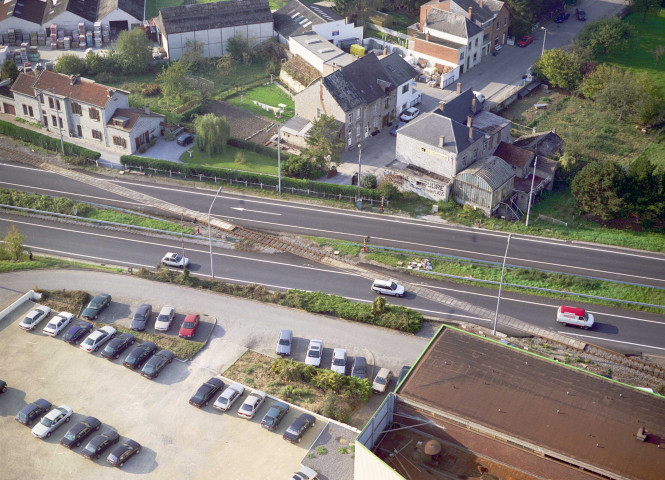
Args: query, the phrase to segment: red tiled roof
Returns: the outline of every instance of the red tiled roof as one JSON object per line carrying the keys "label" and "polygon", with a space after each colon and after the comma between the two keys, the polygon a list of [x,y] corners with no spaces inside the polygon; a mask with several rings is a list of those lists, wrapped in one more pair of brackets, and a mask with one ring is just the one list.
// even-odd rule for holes
{"label": "red tiled roof", "polygon": [[116,91],[120,91],[124,93],[129,93],[117,89],[99,84],[91,80],[83,78],[78,78],[72,86],[72,77],[68,75],[56,73],[45,69],[33,84],[34,90],[42,90],[52,92],[57,95],[100,107],[104,108],[109,101],[112,93]]}
{"label": "red tiled roof", "polygon": [[20,73],[16,80],[12,86],[10,91],[15,92],[32,97],[35,97],[35,92],[32,86],[35,80],[36,76],[36,72],[30,72],[28,73]]}
{"label": "red tiled roof", "polygon": [[522,168],[526,167],[530,163],[534,156],[533,152],[525,149],[502,141],[497,148],[493,155],[500,157],[509,164]]}

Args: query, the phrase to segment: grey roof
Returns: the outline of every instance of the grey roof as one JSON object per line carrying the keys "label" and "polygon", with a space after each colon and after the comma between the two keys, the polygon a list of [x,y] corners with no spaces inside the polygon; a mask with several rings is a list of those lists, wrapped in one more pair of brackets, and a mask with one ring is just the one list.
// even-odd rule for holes
{"label": "grey roof", "polygon": [[9,0],[0,4],[0,20],[11,17],[19,18],[36,24],[41,25],[46,5],[45,1],[39,0]]}
{"label": "grey roof", "polygon": [[436,30],[460,37],[468,39],[478,34],[483,32],[482,28],[470,21],[467,17],[463,15],[442,10],[433,7],[428,13],[426,19],[427,27],[431,29]]}
{"label": "grey roof", "polygon": [[117,9],[122,10],[137,19],[142,21],[144,18],[144,10],[145,0],[99,0],[99,4],[97,16],[98,19],[102,19]]}
{"label": "grey roof", "polygon": [[218,2],[201,4],[194,4],[161,8],[156,21],[157,28],[163,33],[170,34],[196,31],[219,28],[264,23],[272,23],[273,19],[270,9],[268,0],[227,0]]}
{"label": "grey roof", "polygon": [[403,84],[413,79],[419,74],[412,65],[408,64],[403,58],[396,53],[393,53],[380,59],[381,64],[392,79],[394,84],[398,86]]}
{"label": "grey roof", "polygon": [[323,85],[335,100],[343,111],[347,112],[364,104],[365,103],[361,94],[342,72],[342,70],[338,70],[323,78]]}
{"label": "grey roof", "polygon": [[273,13],[275,31],[286,38],[296,35],[311,31],[311,26],[341,20],[343,18],[328,7],[314,4],[304,3],[299,0],[292,0],[281,8],[277,10]]}
{"label": "grey roof", "polygon": [[480,160],[473,163],[467,168],[458,174],[457,178],[467,175],[474,175],[484,180],[492,190],[498,189],[515,175],[510,165],[500,158],[495,156],[491,156],[484,160]]}
{"label": "grey roof", "polygon": [[513,144],[520,147],[536,152],[540,155],[543,155],[549,157],[553,157],[562,152],[563,139],[557,135],[555,130],[525,135],[518,138]]}
{"label": "grey roof", "polygon": [[309,120],[298,116],[294,116],[283,124],[282,131],[286,130],[295,135],[302,131],[307,125],[311,123]]}
{"label": "grey roof", "polygon": [[[444,109],[442,113],[440,109],[434,110],[438,114],[450,118],[460,123],[466,123],[467,117],[475,115],[472,109],[474,95],[471,89],[470,89],[463,92],[452,100],[444,103]],[[477,103],[477,114],[482,108],[481,103]]]}
{"label": "grey roof", "polygon": [[301,35],[292,36],[290,40],[299,44],[320,59],[325,63],[335,63],[342,66],[347,65],[355,61],[355,57],[345,52],[315,32],[308,32]]}
{"label": "grey roof", "polygon": [[450,10],[456,13],[464,15],[468,15],[468,10],[470,6],[472,9],[472,21],[483,24],[493,19],[501,9],[504,3],[497,0],[483,0],[480,2],[473,0],[450,0]]}
{"label": "grey roof", "polygon": [[[403,135],[420,141],[428,145],[446,150],[454,153],[458,153],[467,149],[472,143],[469,139],[469,128],[464,125],[449,118],[430,112],[420,116],[406,125],[398,129],[397,135]],[[473,129],[473,143],[484,136],[478,129]],[[443,147],[439,147],[439,139],[443,136],[444,140]]]}
{"label": "grey roof", "polygon": [[67,11],[90,22],[95,22],[97,19],[97,15],[99,0],[59,0],[55,3],[54,0],[47,0],[47,5],[44,13],[43,24],[47,24],[52,21],[55,17]]}

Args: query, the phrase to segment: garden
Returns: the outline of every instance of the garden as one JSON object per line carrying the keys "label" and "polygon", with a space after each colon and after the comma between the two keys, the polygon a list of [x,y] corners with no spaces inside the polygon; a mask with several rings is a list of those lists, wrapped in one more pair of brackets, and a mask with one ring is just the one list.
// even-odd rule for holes
{"label": "garden", "polygon": [[[278,85],[271,84],[255,87],[240,94],[227,99],[228,102],[257,114],[268,118],[272,120],[278,119],[282,123],[291,118],[295,115],[295,103],[289,94],[283,91]],[[266,106],[278,108],[283,111],[277,116],[271,108],[263,108],[253,102],[257,102]],[[280,105],[285,105],[285,107],[280,107]]]}

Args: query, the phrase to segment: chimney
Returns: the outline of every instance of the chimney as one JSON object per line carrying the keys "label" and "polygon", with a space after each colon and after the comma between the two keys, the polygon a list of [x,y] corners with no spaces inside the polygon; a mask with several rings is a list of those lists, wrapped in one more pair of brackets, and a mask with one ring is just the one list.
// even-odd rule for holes
{"label": "chimney", "polygon": [[474,118],[470,115],[468,115],[467,118],[467,127],[471,128],[472,126],[472,118]]}
{"label": "chimney", "polygon": [[477,102],[475,94],[474,94],[472,102],[471,109],[474,114],[477,112]]}
{"label": "chimney", "polygon": [[428,31],[425,36],[425,40],[429,42],[430,40],[430,35]]}
{"label": "chimney", "polygon": [[387,48],[384,48],[383,50],[383,54],[384,56],[388,54]]}
{"label": "chimney", "polygon": [[70,85],[74,85],[78,82],[79,78],[79,75],[71,75],[70,78]]}
{"label": "chimney", "polygon": [[445,138],[443,135],[439,137],[438,146],[441,148],[443,148],[445,142]]}
{"label": "chimney", "polygon": [[468,10],[468,19],[471,20],[472,20],[472,7],[469,7]]}
{"label": "chimney", "polygon": [[444,101],[440,101],[439,103],[439,107],[442,114],[444,111],[445,103]]}
{"label": "chimney", "polygon": [[151,113],[150,110],[149,105],[145,104],[144,109],[146,114],[150,114]]}
{"label": "chimney", "polygon": [[461,94],[462,92],[462,84],[463,83],[459,82],[457,84],[457,94]]}
{"label": "chimney", "polygon": [[473,129],[471,126],[469,129],[469,141],[472,142],[473,142]]}

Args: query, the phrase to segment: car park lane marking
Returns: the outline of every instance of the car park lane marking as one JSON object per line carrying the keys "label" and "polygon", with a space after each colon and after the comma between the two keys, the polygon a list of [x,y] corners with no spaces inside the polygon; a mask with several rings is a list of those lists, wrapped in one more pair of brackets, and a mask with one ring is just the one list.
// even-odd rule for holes
{"label": "car park lane marking", "polygon": [[660,347],[642,344],[611,339],[601,337],[597,337],[569,332],[565,331],[559,331],[560,334],[565,335],[570,335],[579,337],[583,338],[587,338],[600,341],[604,341],[622,344],[641,347],[661,350],[665,350],[665,347]]}

